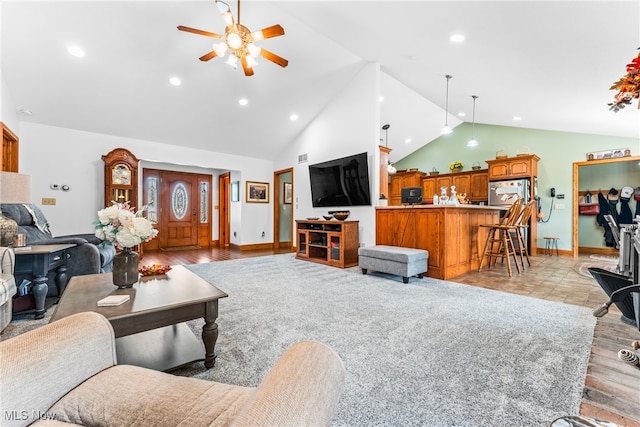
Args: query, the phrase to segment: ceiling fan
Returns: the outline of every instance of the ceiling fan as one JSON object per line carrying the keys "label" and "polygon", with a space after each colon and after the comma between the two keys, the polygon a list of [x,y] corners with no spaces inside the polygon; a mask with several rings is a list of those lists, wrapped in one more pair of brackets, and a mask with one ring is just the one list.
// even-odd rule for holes
{"label": "ceiling fan", "polygon": [[229,57],[226,63],[236,68],[239,59],[246,77],[254,74],[253,68],[257,63],[255,58],[260,56],[284,68],[289,64],[287,60],[263,48],[256,46],[254,42],[284,35],[284,29],[279,24],[264,28],[258,31],[252,32],[246,27],[240,24],[240,0],[238,0],[238,18],[237,23],[234,19],[228,4],[219,0],[214,0],[226,24],[225,34],[223,35],[180,25],[178,30],[224,40],[213,45],[213,50],[200,57],[200,61],[207,61],[217,56],[223,57],[228,50]]}

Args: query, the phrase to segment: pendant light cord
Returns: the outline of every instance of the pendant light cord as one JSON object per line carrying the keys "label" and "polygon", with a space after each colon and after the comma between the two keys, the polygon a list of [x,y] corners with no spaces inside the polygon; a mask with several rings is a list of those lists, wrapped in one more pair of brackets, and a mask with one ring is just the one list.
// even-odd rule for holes
{"label": "pendant light cord", "polygon": [[472,139],[475,139],[475,115],[476,103],[476,99],[479,97],[475,95],[472,96],[473,100],[473,104],[472,123]]}
{"label": "pendant light cord", "polygon": [[446,93],[445,112],[445,126],[448,126],[448,108],[449,88],[449,80],[453,77],[450,75],[446,75],[447,82],[446,87]]}

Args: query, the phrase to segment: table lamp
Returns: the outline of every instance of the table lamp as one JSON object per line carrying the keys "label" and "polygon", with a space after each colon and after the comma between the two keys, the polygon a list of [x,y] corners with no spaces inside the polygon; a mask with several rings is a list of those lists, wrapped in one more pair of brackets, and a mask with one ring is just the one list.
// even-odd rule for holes
{"label": "table lamp", "polygon": [[[0,204],[19,203],[31,203],[31,176],[12,172],[0,172]],[[9,218],[2,215],[0,207],[0,246],[12,246],[14,238],[17,234],[18,227],[16,222]]]}

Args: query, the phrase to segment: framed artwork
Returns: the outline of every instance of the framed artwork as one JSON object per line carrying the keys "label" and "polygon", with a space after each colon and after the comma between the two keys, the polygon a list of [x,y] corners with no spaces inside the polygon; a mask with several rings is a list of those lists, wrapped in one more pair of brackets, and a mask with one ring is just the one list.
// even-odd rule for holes
{"label": "framed artwork", "polygon": [[269,183],[261,182],[246,181],[246,203],[269,203]]}
{"label": "framed artwork", "polygon": [[293,187],[292,183],[288,182],[284,182],[283,185],[283,203],[286,204],[292,204],[293,195],[292,193]]}
{"label": "framed artwork", "polygon": [[231,202],[238,202],[240,201],[239,192],[239,181],[234,181],[232,182],[231,183]]}

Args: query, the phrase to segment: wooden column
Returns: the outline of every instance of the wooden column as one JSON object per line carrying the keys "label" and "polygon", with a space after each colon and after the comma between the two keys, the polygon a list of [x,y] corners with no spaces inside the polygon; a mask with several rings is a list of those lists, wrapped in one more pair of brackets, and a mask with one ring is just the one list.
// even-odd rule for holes
{"label": "wooden column", "polygon": [[[380,153],[380,161],[379,165],[380,169],[380,188],[379,195],[382,194],[388,199],[390,198],[389,193],[389,176],[387,170],[389,154],[392,150],[387,147],[379,145]],[[378,198],[373,198],[376,200]]]}

